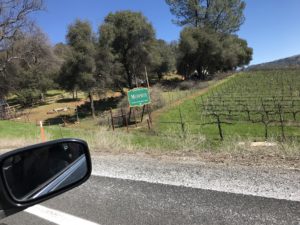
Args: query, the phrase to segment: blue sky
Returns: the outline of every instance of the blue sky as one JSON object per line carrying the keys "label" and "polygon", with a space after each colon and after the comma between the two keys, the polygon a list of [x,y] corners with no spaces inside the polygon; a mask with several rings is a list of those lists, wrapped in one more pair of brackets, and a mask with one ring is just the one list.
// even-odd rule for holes
{"label": "blue sky", "polygon": [[[169,9],[164,0],[69,0],[45,0],[46,11],[40,12],[34,15],[34,18],[38,24],[48,36],[52,44],[65,41],[65,37],[68,25],[72,23],[76,18],[89,20],[93,26],[95,33],[105,17],[109,12],[113,12],[121,10],[130,10],[142,12],[152,24],[156,31],[157,38],[163,39],[167,41],[178,40],[181,28],[171,22],[174,17],[170,14]],[[241,27],[238,35],[247,40],[249,45],[255,50],[251,64],[256,64],[294,55],[300,54],[300,0],[246,0],[247,6],[245,12],[246,21]]]}

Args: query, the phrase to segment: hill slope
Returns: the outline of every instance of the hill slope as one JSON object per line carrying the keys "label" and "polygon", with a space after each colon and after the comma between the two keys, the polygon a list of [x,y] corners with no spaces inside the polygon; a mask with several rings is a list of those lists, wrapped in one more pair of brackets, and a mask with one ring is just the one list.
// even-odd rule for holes
{"label": "hill slope", "polygon": [[269,69],[278,69],[295,68],[300,68],[300,55],[297,55],[277,60],[265,63],[255,65],[248,67],[248,70],[252,70]]}

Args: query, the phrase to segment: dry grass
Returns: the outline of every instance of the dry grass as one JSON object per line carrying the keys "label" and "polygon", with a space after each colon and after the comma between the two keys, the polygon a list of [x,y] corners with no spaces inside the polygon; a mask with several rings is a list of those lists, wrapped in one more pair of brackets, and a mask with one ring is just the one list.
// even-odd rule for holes
{"label": "dry grass", "polygon": [[[71,102],[66,102],[58,103],[58,102],[47,105],[44,105],[40,106],[30,109],[25,109],[23,112],[29,116],[24,115],[17,119],[17,120],[22,122],[26,121],[27,123],[28,119],[30,123],[35,123],[38,121],[42,121],[64,115],[73,115],[75,110],[76,106],[82,104],[82,102],[78,101],[69,101]],[[68,111],[49,114],[47,113],[59,108],[68,108]]]}
{"label": "dry grass", "polygon": [[[89,144],[90,148],[92,152],[112,152],[110,153],[117,152],[132,152],[136,149],[131,143],[132,134],[127,134],[121,131],[116,131],[114,132],[105,130],[105,128],[99,128],[101,129],[93,132],[83,131],[78,131],[74,137],[86,140]],[[35,138],[26,138],[22,137],[16,138],[8,138],[0,137],[0,149],[12,149],[34,144],[41,142],[40,135]],[[53,140],[52,134],[45,132],[46,140]]]}
{"label": "dry grass", "polygon": [[183,76],[180,75],[176,73],[170,72],[172,73],[168,73],[164,75],[162,79],[165,80],[183,80]]}
{"label": "dry grass", "polygon": [[245,165],[265,166],[280,167],[295,168],[300,169],[300,156],[299,143],[293,141],[282,143],[278,142],[274,140],[270,140],[266,145],[254,145],[253,140],[246,140],[236,136],[233,140],[227,140],[220,146],[214,151],[208,151],[203,154],[202,153],[202,157],[210,161],[230,164],[235,163]]}
{"label": "dry grass", "polygon": [[[78,93],[78,99],[72,99],[72,94],[56,90],[53,90],[48,92],[49,95],[58,96],[63,96],[63,98],[59,98],[49,104],[41,105],[32,108],[28,108],[23,111],[25,115],[24,115],[17,119],[17,121],[24,122],[28,122],[35,123],[39,121],[43,121],[48,120],[52,118],[67,116],[71,116],[75,115],[75,111],[76,107],[85,104],[87,100],[87,97],[85,93],[81,92]],[[107,91],[107,92],[100,96],[94,94],[94,100],[96,101],[100,99],[111,98],[117,98],[121,96],[120,92]],[[69,110],[65,111],[59,112],[53,112],[54,109],[58,109],[61,108],[66,108]]]}
{"label": "dry grass", "polygon": [[132,136],[131,134],[127,134],[121,131],[109,131],[104,128],[101,128],[95,132],[89,134],[85,134],[85,135],[84,139],[88,142],[92,152],[100,152],[121,153],[127,153],[134,152],[138,149],[137,148],[131,144],[131,140]]}
{"label": "dry grass", "polygon": [[[235,164],[251,166],[278,167],[300,169],[300,157],[299,144],[295,142],[284,143],[280,143],[273,141],[277,145],[262,147],[253,147],[250,140],[246,140],[238,137],[231,140],[225,140],[220,146],[210,146],[204,136],[199,134],[195,135],[188,132],[181,136],[171,135],[159,138],[165,143],[171,145],[166,148],[160,147],[160,144],[154,145],[149,142],[149,144],[140,145],[136,144],[137,136],[133,133],[126,133],[123,131],[109,131],[104,128],[98,130],[93,132],[82,131],[78,131],[76,137],[86,140],[89,144],[92,154],[99,154],[107,153],[111,154],[130,153],[135,153],[140,152],[154,156],[191,157],[195,160],[226,164]],[[40,142],[39,136],[36,138],[0,138],[1,148],[3,150],[13,149]],[[48,134],[47,138],[50,140],[51,138]]]}
{"label": "dry grass", "polygon": [[0,141],[0,149],[13,149],[34,144],[35,144],[39,141],[37,139],[19,138],[1,138]]}

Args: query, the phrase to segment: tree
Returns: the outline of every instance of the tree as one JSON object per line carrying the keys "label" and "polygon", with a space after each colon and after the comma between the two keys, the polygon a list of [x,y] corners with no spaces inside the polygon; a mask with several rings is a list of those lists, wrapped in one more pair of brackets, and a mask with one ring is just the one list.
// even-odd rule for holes
{"label": "tree", "polygon": [[65,90],[72,91],[77,91],[78,89],[87,92],[90,100],[91,112],[93,117],[95,117],[95,112],[93,96],[93,92],[97,85],[97,81],[95,71],[95,47],[93,41],[93,36],[91,27],[90,23],[86,21],[77,20],[69,26],[67,36],[67,43],[70,47],[72,52],[71,56],[68,56],[62,67],[59,78],[60,84]]}
{"label": "tree", "polygon": [[181,32],[179,46],[179,55],[177,63],[177,69],[179,73],[183,74],[187,79],[196,69],[200,75],[203,80],[204,78],[204,71],[208,71],[211,74],[215,73],[218,69],[219,65],[221,61],[222,53],[222,47],[219,41],[218,33],[202,29],[187,27]]}
{"label": "tree", "polygon": [[54,87],[53,78],[54,74],[58,71],[59,68],[57,64],[58,61],[53,52],[52,48],[48,42],[47,38],[39,28],[35,27],[31,33],[20,33],[16,36],[13,44],[5,53],[6,57],[19,56],[13,60],[7,62],[5,75],[3,77],[6,82],[0,85],[6,92],[1,94],[6,94],[9,92],[16,94],[24,105],[30,104],[37,100],[43,99],[43,94],[50,88]]}
{"label": "tree", "polygon": [[232,33],[238,31],[240,26],[242,25],[245,19],[243,13],[245,6],[245,2],[242,0],[166,0],[166,3],[170,6],[170,10],[172,14],[176,16],[177,20],[173,21],[177,24],[181,26],[190,26],[204,28],[204,27],[209,28],[222,33]]}
{"label": "tree", "polygon": [[66,44],[62,43],[59,43],[54,46],[54,50],[53,50],[55,55],[59,58],[61,62],[64,62],[72,56],[72,51],[70,46]]}
{"label": "tree", "polygon": [[[21,33],[25,33],[32,28],[33,23],[28,17],[32,12],[37,11],[43,9],[43,5],[42,0],[1,0],[0,7],[0,52],[2,53],[10,49],[14,42],[17,36]],[[1,58],[0,65],[0,71],[3,77],[4,75],[7,63],[9,63],[14,60],[18,59],[18,55],[11,55],[5,58]]]}
{"label": "tree", "polygon": [[[106,77],[113,76],[110,80],[114,80],[114,84],[122,89],[124,87],[132,88],[138,77],[144,73],[144,68],[146,65],[150,65],[151,61],[150,54],[152,44],[155,37],[155,33],[153,27],[141,13],[126,11],[119,11],[121,12],[111,13],[106,17],[103,25],[99,29],[98,55],[97,60],[99,74]],[[106,68],[103,66],[106,62],[110,67]]]}
{"label": "tree", "polygon": [[222,44],[223,48],[222,59],[222,70],[225,71],[236,69],[237,67],[241,67],[245,65],[248,65],[252,59],[253,49],[248,47],[247,41],[239,38],[237,35],[228,35],[222,39],[223,43]]}
{"label": "tree", "polygon": [[159,81],[162,77],[163,73],[169,72],[175,69],[176,61],[176,51],[174,48],[174,46],[170,45],[163,40],[158,40],[154,42],[151,53],[151,68],[154,73],[157,74]]}
{"label": "tree", "polygon": [[199,73],[201,78],[205,78],[206,73],[213,74],[218,71],[226,71],[235,69],[249,63],[252,58],[252,49],[247,46],[247,42],[244,40],[239,38],[235,35],[228,34],[226,35],[221,34],[209,29],[203,29],[188,27],[181,32],[179,46],[179,55],[177,63],[177,68],[179,73],[184,74],[187,78],[195,69]]}

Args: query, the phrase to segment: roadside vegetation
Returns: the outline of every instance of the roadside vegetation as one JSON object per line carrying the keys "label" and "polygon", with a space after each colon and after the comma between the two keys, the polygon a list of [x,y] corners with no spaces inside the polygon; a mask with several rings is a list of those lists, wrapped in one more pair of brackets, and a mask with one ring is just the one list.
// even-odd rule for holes
{"label": "roadside vegetation", "polygon": [[[94,151],[125,152],[136,152],[140,151],[151,154],[179,154],[206,157],[212,159],[227,159],[248,157],[250,161],[259,158],[291,159],[292,165],[299,157],[299,125],[300,121],[299,102],[299,71],[293,70],[236,73],[237,69],[242,69],[251,62],[253,51],[246,40],[240,38],[236,33],[245,20],[243,13],[246,4],[243,0],[221,1],[189,1],[165,0],[176,20],[175,23],[182,27],[179,40],[169,43],[156,37],[155,28],[142,13],[127,10],[109,13],[94,32],[89,21],[76,19],[66,30],[66,43],[58,43],[54,46],[50,45],[46,35],[30,18],[28,14],[45,8],[41,0],[13,0],[4,2],[0,8],[0,120],[0,136],[2,148],[10,148],[22,145],[40,142],[40,132],[39,121],[43,121],[47,140],[70,137],[75,137],[87,140]],[[146,87],[151,86],[152,107],[146,108],[151,114],[144,113],[142,108],[135,110],[136,115],[131,117],[126,94],[128,90],[138,87]],[[111,118],[113,114],[117,114],[118,126],[113,132]],[[251,144],[260,141],[272,144],[256,149]]]}

